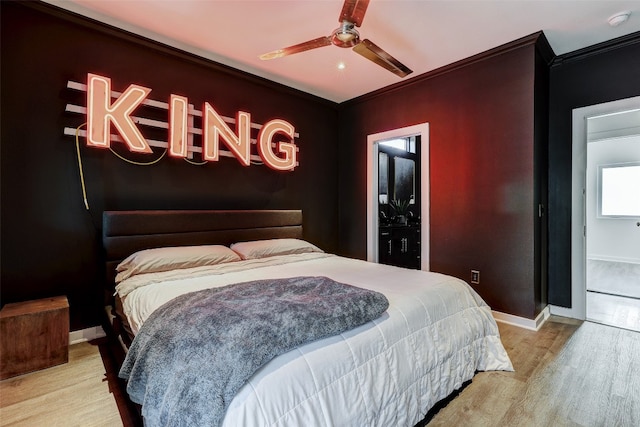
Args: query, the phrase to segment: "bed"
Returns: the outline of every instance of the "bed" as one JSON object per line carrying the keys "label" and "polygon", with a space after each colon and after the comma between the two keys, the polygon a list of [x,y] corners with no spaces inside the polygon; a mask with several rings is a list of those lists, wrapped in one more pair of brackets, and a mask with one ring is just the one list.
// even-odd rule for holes
{"label": "bed", "polygon": [[[232,370],[234,364],[218,356],[211,343],[198,343],[184,356],[187,362],[173,363],[176,357],[163,354],[151,364],[137,360],[147,354],[162,353],[168,348],[192,348],[192,335],[175,332],[170,341],[164,328],[173,328],[175,315],[200,327],[207,322],[183,313],[206,300],[199,293],[215,293],[215,298],[240,286],[253,286],[246,296],[272,282],[301,282],[320,279],[366,293],[366,297],[381,296],[387,304],[367,321],[340,332],[306,342],[271,357],[243,380],[232,398],[216,397],[222,404],[222,414],[206,423],[225,426],[415,426],[434,405],[468,382],[479,371],[513,369],[488,306],[465,282],[450,276],[383,265],[328,254],[304,240],[301,210],[265,210],[261,211],[106,211],[103,217],[103,237],[109,286],[114,286],[117,273],[115,330],[122,335],[123,341],[130,349],[120,374],[129,379],[128,390],[132,400],[141,405],[146,425],[202,425],[202,418],[192,418],[190,399],[212,401],[218,390],[205,387],[211,372]],[[180,264],[192,250],[195,258],[210,245],[222,246],[214,261],[204,260],[201,265]],[[159,268],[163,271],[139,269],[148,253],[155,269],[167,252],[179,268]],[[135,385],[139,376],[150,382],[156,379],[155,390],[164,390],[163,396],[153,396],[151,384]],[[194,371],[186,375],[182,366],[187,363]],[[231,247],[240,257],[236,259],[225,250]],[[319,310],[331,311],[333,304]]]}

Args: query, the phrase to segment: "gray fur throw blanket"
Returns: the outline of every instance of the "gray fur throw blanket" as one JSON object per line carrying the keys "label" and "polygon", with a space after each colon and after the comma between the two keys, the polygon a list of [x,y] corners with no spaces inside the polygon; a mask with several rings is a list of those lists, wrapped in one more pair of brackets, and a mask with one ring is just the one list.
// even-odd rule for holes
{"label": "gray fur throw blanket", "polygon": [[150,315],[133,341],[119,375],[128,381],[127,390],[132,400],[142,406],[142,413],[146,426],[219,426],[223,421],[226,409],[238,391],[259,368],[275,357],[305,343],[342,333],[377,318],[387,310],[389,303],[385,296],[379,293],[336,282],[326,277],[296,277],[284,279],[253,281],[185,294],[163,305]]}

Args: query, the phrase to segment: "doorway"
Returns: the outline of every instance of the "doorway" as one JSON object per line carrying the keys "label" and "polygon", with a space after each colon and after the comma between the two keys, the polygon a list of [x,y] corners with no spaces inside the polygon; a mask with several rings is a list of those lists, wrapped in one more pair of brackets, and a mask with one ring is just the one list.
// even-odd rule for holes
{"label": "doorway", "polygon": [[429,270],[429,144],[429,127],[428,122],[416,125],[368,135],[367,140],[367,261],[379,262],[379,227],[380,223],[379,204],[379,169],[380,165],[379,158],[379,142],[397,139],[418,138],[420,142],[419,159],[420,171],[414,175],[419,178],[419,195],[415,194],[414,202],[419,204],[415,209],[419,214],[420,219],[419,226],[420,243],[419,248],[419,268],[423,270]]}
{"label": "doorway", "polygon": [[377,142],[378,160],[378,217],[379,221],[378,232],[378,263],[414,269],[421,269],[421,237],[420,233],[421,217],[421,164],[420,160],[421,144],[421,135],[408,136],[410,137],[396,138]]}
{"label": "doorway", "polygon": [[587,121],[587,157],[585,199],[586,235],[586,319],[592,321],[622,328],[640,331],[640,128],[640,109],[589,117]]}
{"label": "doorway", "polygon": [[[633,113],[625,118],[632,120],[623,126],[607,125],[613,120],[623,118],[623,113],[627,112],[640,111],[640,97],[636,97],[580,108],[573,110],[572,163],[572,207],[571,240],[572,244],[571,255],[571,308],[554,307],[553,312],[560,315],[585,320],[587,316],[587,237],[589,233],[589,228],[587,222],[587,150],[589,137],[593,142],[599,140],[627,138],[631,136],[640,134],[640,123]],[[640,227],[636,226],[634,230],[636,234],[640,233]],[[597,200],[597,195],[591,195],[591,201]],[[594,314],[590,313],[589,318]]]}

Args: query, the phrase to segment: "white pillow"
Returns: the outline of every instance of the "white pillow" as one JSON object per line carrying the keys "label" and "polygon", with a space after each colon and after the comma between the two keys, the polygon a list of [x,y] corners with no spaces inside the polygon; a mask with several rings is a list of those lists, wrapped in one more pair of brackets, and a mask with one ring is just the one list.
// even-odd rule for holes
{"label": "white pillow", "polygon": [[279,255],[298,254],[316,252],[324,252],[319,248],[312,244],[303,240],[290,238],[283,239],[274,239],[234,243],[230,246],[232,250],[239,254],[243,260],[261,258]]}
{"label": "white pillow", "polygon": [[134,275],[146,273],[161,272],[177,269],[181,269],[239,261],[240,257],[228,247],[220,245],[203,245],[197,246],[167,247],[143,250],[135,253],[131,255],[121,262],[116,268],[117,274],[115,281],[118,283]]}

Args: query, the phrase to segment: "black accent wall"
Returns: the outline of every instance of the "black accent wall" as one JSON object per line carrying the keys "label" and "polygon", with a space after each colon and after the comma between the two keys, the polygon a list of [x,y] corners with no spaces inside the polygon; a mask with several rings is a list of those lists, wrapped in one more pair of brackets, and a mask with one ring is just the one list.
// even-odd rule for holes
{"label": "black accent wall", "polygon": [[[2,303],[66,294],[70,302],[72,330],[99,324],[103,299],[102,282],[101,216],[103,210],[138,209],[303,209],[305,237],[327,251],[337,251],[337,148],[338,116],[336,104],[214,63],[39,3],[1,2],[1,110],[1,229]],[[84,115],[65,113],[66,103],[85,105],[83,93],[65,89],[68,80],[86,83],[88,72],[111,77],[113,90],[123,91],[131,82],[153,89],[148,98],[167,101],[171,93],[185,95],[200,110],[205,101],[211,103],[219,114],[233,117],[239,110],[251,112],[253,122],[262,123],[279,116],[297,127],[300,166],[292,172],[278,172],[263,166],[244,167],[233,158],[221,158],[220,162],[201,166],[191,165],[180,159],[164,158],[156,165],[144,167],[125,163],[106,150],[86,148],[83,137],[81,147],[90,211],[84,209],[73,137],[63,135],[64,127],[75,127],[84,122]],[[160,156],[163,150],[155,149],[156,155],[134,157],[140,162]],[[166,131],[155,138],[167,140]],[[132,157],[125,148],[121,153]]]}
{"label": "black accent wall", "polygon": [[557,57],[550,68],[549,143],[549,267],[549,303],[560,306],[571,307],[571,228],[572,114],[573,109],[636,96],[640,96],[640,31],[619,39]]}
{"label": "black accent wall", "polygon": [[[1,176],[1,303],[59,295],[69,296],[72,330],[100,323],[103,297],[102,277],[101,216],[105,209],[303,209],[305,237],[327,251],[358,258],[366,258],[366,135],[425,122],[430,122],[431,216],[431,269],[469,280],[470,268],[481,270],[481,284],[476,288],[494,309],[532,319],[548,301],[553,304],[569,307],[571,296],[570,248],[571,198],[571,109],[640,94],[640,33],[557,58],[549,69],[549,54],[543,35],[537,34],[339,105],[148,40],[39,2],[1,2],[0,6],[1,90],[0,172]],[[84,82],[89,71],[111,77],[114,90],[123,90],[133,82],[153,89],[149,98],[167,100],[171,93],[187,96],[198,108],[208,100],[221,115],[232,116],[239,110],[251,112],[253,122],[262,123],[278,116],[297,127],[300,165],[294,172],[277,172],[262,166],[243,167],[234,159],[223,158],[217,163],[199,167],[169,157],[150,167],[127,165],[107,151],[81,147],[91,211],[84,210],[73,137],[63,135],[63,128],[81,125],[83,116],[64,112],[66,103],[84,105],[83,94],[65,88],[68,80]],[[537,204],[547,205],[545,218],[537,218]]]}

